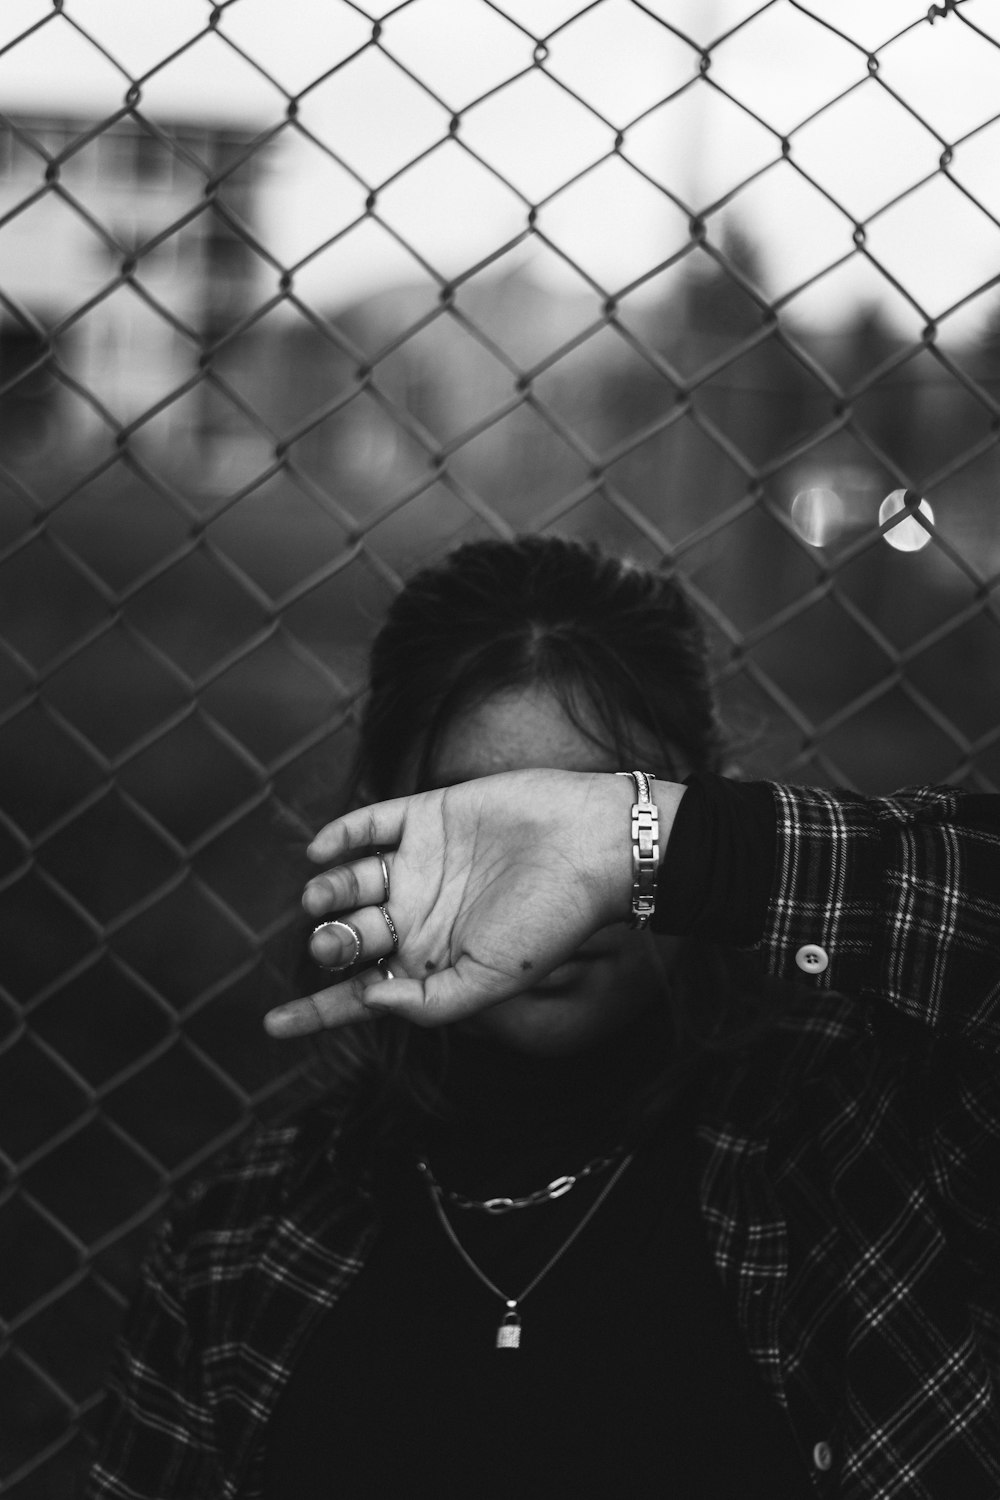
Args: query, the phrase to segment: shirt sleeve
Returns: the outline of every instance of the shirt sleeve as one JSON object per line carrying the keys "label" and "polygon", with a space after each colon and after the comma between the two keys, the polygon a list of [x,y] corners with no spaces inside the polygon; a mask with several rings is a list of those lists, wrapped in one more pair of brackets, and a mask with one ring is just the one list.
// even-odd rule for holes
{"label": "shirt sleeve", "polygon": [[993,1045],[1000,1041],[1000,797],[946,788],[911,788],[883,798],[866,799],[819,789],[760,783],[727,783],[719,777],[694,777],[682,799],[661,870],[657,926],[664,931],[687,932],[755,949],[768,973],[821,990],[835,990],[880,1000],[941,1034]]}
{"label": "shirt sleeve", "polygon": [[861,799],[814,789],[773,786],[777,810],[777,854],[761,947],[769,971],[818,986],[880,999],[942,1035],[994,1045],[1000,1040],[1000,797],[945,788],[911,788],[880,799]]}

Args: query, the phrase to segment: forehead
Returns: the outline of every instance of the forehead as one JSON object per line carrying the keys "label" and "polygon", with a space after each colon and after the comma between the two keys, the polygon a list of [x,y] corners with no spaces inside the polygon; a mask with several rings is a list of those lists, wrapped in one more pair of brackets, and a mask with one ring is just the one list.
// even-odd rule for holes
{"label": "forehead", "polygon": [[432,780],[440,785],[506,771],[541,767],[585,771],[605,771],[618,769],[616,754],[593,711],[581,708],[578,717],[594,733],[592,738],[572,721],[557,697],[545,686],[535,685],[501,691],[455,716],[440,738],[432,769]]}

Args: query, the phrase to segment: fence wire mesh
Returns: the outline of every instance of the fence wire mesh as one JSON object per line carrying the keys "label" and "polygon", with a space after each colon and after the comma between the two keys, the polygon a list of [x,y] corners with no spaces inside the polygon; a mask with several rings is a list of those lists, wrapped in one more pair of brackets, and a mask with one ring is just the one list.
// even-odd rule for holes
{"label": "fence wire mesh", "polygon": [[[339,798],[370,634],[401,579],[460,539],[535,529],[589,537],[682,574],[708,626],[718,686],[745,771],[881,791],[919,777],[994,789],[1000,777],[997,646],[1000,323],[996,314],[1000,116],[1000,24],[986,4],[725,4],[412,0],[382,10],[344,1],[313,18],[242,0],[172,6],[141,35],[101,0],[12,0],[0,21],[0,996],[0,1150],[8,1181],[0,1198],[0,1482],[20,1497],[69,1494],[138,1253],[168,1190],[253,1118],[284,1100],[305,1057],[264,1043],[258,1020],[283,987],[281,942],[294,922],[301,834]],[[49,66],[93,72],[93,94],[71,111],[23,85]],[[180,110],[169,87],[189,74],[200,102]]]}

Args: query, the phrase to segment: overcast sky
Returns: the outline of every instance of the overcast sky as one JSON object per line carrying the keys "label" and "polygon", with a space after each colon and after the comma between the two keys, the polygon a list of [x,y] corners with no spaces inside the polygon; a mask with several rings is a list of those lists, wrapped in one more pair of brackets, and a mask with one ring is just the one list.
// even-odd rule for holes
{"label": "overcast sky", "polygon": [[[688,216],[739,188],[725,213],[754,233],[765,253],[769,294],[782,296],[844,255],[850,262],[793,299],[799,316],[828,321],[856,297],[879,299],[909,332],[942,314],[1000,270],[1000,124],[988,124],[1000,103],[1000,7],[992,0],[964,0],[959,12],[926,24],[927,0],[825,0],[807,5],[743,0],[603,0],[595,6],[566,0],[419,0],[367,8],[384,19],[381,51],[368,46],[372,21],[343,0],[230,0],[217,35],[209,33],[207,0],[66,0],[62,15],[46,0],[3,0],[0,21],[0,108],[111,113],[121,105],[129,78],[146,76],[141,105],[153,119],[208,116],[265,127],[283,117],[289,95],[301,95],[300,119],[344,164],[289,131],[272,159],[261,238],[284,264],[296,264],[362,215],[367,189],[379,187],[378,207],[386,222],[445,276],[458,273],[520,233],[531,204],[554,251],[532,239],[516,255],[543,281],[580,287],[560,251],[611,293],[643,276],[688,239]],[[330,303],[425,274],[385,229],[367,222],[303,268],[296,282],[306,295]],[[852,245],[853,221],[867,220],[867,246],[923,305],[914,312]],[[989,294],[947,325],[957,330],[984,316]],[[619,130],[623,149],[570,188],[556,189],[610,153]],[[552,33],[544,69],[531,67],[534,38]],[[711,68],[698,82],[699,48],[713,42]],[[937,169],[945,145],[953,147],[950,182]],[[884,205],[929,175],[931,181],[883,212]],[[878,76],[869,76],[866,50],[879,50]],[[451,113],[460,116],[457,141],[446,141]],[[781,161],[781,134],[790,138],[790,159]],[[802,123],[846,89],[846,98]],[[430,155],[382,185],[426,150]]]}

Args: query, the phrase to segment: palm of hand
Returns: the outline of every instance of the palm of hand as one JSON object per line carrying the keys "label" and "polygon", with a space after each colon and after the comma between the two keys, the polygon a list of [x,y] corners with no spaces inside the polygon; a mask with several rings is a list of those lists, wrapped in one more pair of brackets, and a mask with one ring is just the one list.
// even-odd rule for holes
{"label": "palm of hand", "polygon": [[[556,787],[509,786],[513,779],[564,777],[570,773],[522,772],[461,785],[411,799],[393,864],[393,905],[401,935],[400,959],[405,972],[423,985],[425,1016],[430,1021],[443,1008],[453,1017],[516,994],[567,957],[601,924],[596,890],[567,852],[569,820],[561,816]],[[572,789],[579,810],[579,787]]]}

